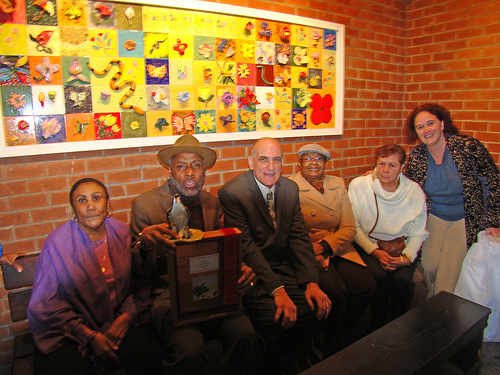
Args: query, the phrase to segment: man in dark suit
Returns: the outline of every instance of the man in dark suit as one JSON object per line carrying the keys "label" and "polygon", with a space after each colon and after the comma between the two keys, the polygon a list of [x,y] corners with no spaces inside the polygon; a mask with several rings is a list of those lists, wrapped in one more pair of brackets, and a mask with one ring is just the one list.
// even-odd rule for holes
{"label": "man in dark suit", "polygon": [[[157,156],[159,163],[170,172],[171,177],[161,186],[141,194],[132,201],[131,222],[132,250],[134,267],[142,293],[143,306],[150,307],[153,323],[166,344],[168,374],[258,374],[261,361],[261,339],[255,332],[247,316],[243,314],[236,315],[213,321],[178,327],[173,327],[170,309],[170,296],[167,271],[168,254],[175,250],[175,245],[169,238],[178,238],[168,225],[167,213],[172,206],[173,194],[179,194],[182,204],[189,209],[189,227],[205,231],[217,230],[223,227],[223,213],[218,199],[210,193],[201,190],[205,177],[205,171],[215,163],[216,155],[214,150],[203,147],[193,135],[184,135],[177,139],[173,146],[160,150]],[[222,358],[222,369],[217,368],[204,342],[207,338],[217,337],[221,342],[225,352]],[[242,276],[238,282],[238,288],[242,294],[251,289],[256,279],[255,274],[250,267],[242,265]]]}
{"label": "man in dark suit", "polygon": [[263,138],[255,142],[248,162],[250,170],[239,175],[227,182],[218,192],[223,207],[226,226],[239,228],[242,232],[242,259],[257,273],[257,283],[244,297],[244,303],[255,328],[267,341],[269,348],[268,356],[275,367],[289,366],[289,372],[301,370],[305,363],[315,359],[302,357],[306,355],[304,348],[293,343],[311,343],[308,339],[317,325],[317,320],[328,317],[331,307],[331,302],[318,286],[318,276],[313,248],[304,224],[299,201],[298,187],[295,183],[281,176],[284,161],[281,146],[277,140],[269,138]]}

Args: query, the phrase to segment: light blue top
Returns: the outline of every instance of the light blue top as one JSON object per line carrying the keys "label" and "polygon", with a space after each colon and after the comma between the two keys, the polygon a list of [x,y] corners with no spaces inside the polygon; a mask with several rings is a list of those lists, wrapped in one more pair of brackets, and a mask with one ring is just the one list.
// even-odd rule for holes
{"label": "light blue top", "polygon": [[464,218],[463,184],[456,165],[447,147],[446,146],[441,165],[437,165],[432,155],[428,152],[428,169],[426,182],[424,190],[430,201],[430,213],[443,220],[450,221],[456,221]]}

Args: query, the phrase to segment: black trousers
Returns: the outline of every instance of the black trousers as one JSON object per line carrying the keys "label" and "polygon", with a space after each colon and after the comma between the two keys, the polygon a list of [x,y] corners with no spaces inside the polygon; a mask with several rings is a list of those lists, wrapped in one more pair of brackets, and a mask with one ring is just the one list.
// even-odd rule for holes
{"label": "black trousers", "polygon": [[177,327],[172,324],[170,311],[164,317],[162,329],[162,337],[165,343],[165,349],[167,356],[166,366],[168,375],[181,375],[185,374],[202,375],[216,374],[247,375],[256,375],[261,373],[262,360],[265,346],[261,337],[257,335],[247,316],[243,313],[201,323]]}
{"label": "black trousers", "polygon": [[372,317],[372,329],[375,330],[381,327],[390,321],[404,314],[408,309],[412,300],[415,287],[413,280],[413,276],[417,263],[414,262],[408,266],[398,268],[394,271],[387,271],[382,268],[378,260],[374,257],[361,250],[359,252],[362,258],[367,265],[368,269],[373,276],[377,284],[377,289],[375,297],[371,305]]}
{"label": "black trousers", "polygon": [[276,308],[273,297],[268,294],[253,296],[249,294],[244,296],[243,300],[253,325],[258,334],[265,339],[267,347],[265,362],[267,373],[278,374],[296,374],[308,368],[322,359],[324,355],[318,350],[317,341],[320,329],[319,322],[315,316],[316,312],[310,309],[305,298],[305,287],[298,284],[296,278],[289,275],[278,274],[278,276],[285,287],[287,293],[297,307],[297,321],[293,327],[285,330],[281,326],[281,318],[278,323],[274,323]]}
{"label": "black trousers", "polygon": [[319,271],[321,289],[328,295],[332,303],[332,309],[327,320],[322,323],[322,330],[324,337],[324,349],[325,355],[331,355],[356,341],[368,333],[369,325],[362,321],[362,317],[367,311],[369,305],[375,296],[376,288],[376,282],[367,268],[355,263],[339,257],[333,257],[330,261],[330,265],[327,271]]}
{"label": "black trousers", "polygon": [[39,350],[35,348],[34,363],[34,371],[35,375],[98,375],[121,368],[122,368],[130,375],[137,375],[162,374],[161,362],[164,357],[157,337],[151,325],[142,324],[137,326],[131,326],[127,332],[119,348],[116,353],[119,358],[119,362],[104,362],[91,358],[90,349],[85,357],[79,352],[78,343],[68,339],[61,347],[46,355],[42,354]]}

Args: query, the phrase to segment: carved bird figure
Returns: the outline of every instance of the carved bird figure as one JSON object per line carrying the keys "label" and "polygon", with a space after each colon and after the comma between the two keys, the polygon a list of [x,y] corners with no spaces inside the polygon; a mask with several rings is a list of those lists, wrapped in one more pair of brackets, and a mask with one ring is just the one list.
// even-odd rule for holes
{"label": "carved bird figure", "polygon": [[189,213],[187,208],[182,204],[181,199],[179,194],[174,194],[172,202],[172,207],[169,209],[167,217],[168,217],[168,221],[174,231],[178,234],[181,239],[189,239],[191,236],[188,225]]}

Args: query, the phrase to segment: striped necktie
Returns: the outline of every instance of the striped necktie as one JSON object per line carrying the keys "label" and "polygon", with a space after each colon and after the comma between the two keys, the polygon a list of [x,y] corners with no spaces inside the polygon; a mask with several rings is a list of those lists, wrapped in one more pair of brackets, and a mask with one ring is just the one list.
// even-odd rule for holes
{"label": "striped necktie", "polygon": [[276,229],[275,210],[273,193],[270,189],[269,192],[267,194],[267,203],[270,215],[273,221],[273,224]]}

